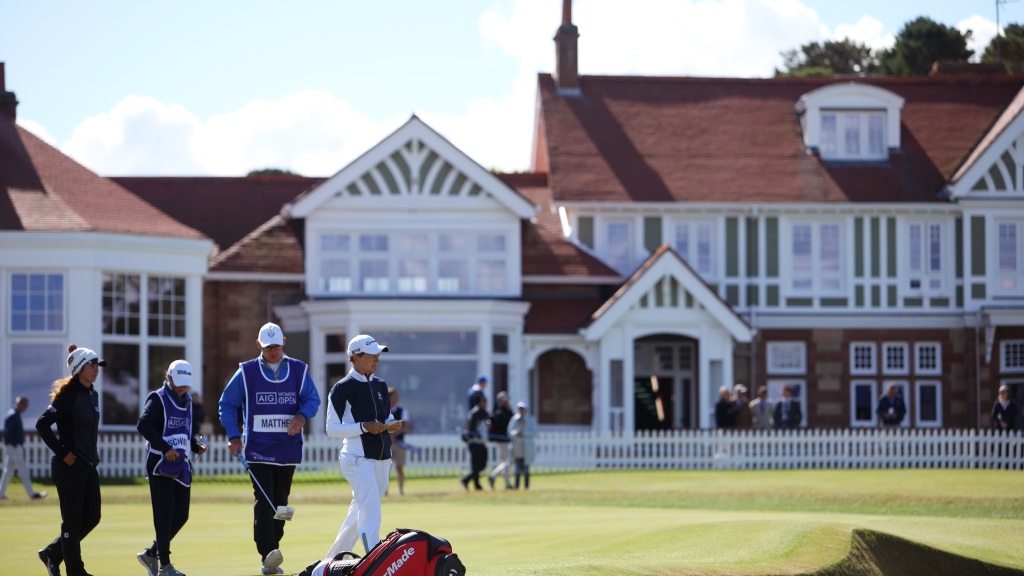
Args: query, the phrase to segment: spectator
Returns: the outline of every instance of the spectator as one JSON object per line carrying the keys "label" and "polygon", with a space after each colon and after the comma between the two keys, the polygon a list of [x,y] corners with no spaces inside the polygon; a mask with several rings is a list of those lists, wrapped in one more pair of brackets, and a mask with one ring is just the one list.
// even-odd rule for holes
{"label": "spectator", "polygon": [[22,414],[29,406],[29,398],[22,396],[17,396],[13,407],[8,414],[4,422],[3,437],[4,447],[2,480],[0,480],[0,500],[5,500],[7,488],[12,477],[16,471],[21,481],[24,489],[30,499],[43,499],[49,494],[45,491],[35,492],[31,481],[30,474],[25,458],[24,445],[25,436],[23,427]]}
{"label": "spectator", "polygon": [[482,490],[479,478],[480,473],[487,467],[487,449],[485,443],[487,436],[487,427],[490,416],[487,410],[487,397],[480,393],[476,406],[470,412],[465,423],[462,436],[467,445],[470,457],[471,470],[460,481],[466,491],[471,480],[476,490]]}
{"label": "spectator", "polygon": [[495,481],[499,474],[503,476],[506,490],[511,488],[510,475],[511,468],[510,455],[510,439],[508,435],[508,427],[513,415],[506,392],[499,392],[496,397],[496,406],[491,415],[488,439],[497,446],[499,463],[491,469],[488,479],[492,491],[494,489]]}
{"label": "spectator", "polygon": [[[260,354],[254,359],[241,363],[224,390],[219,401],[219,418],[229,440],[228,447],[233,458],[242,453],[249,464],[254,496],[253,538],[262,561],[261,572],[265,575],[284,573],[280,566],[284,558],[279,548],[284,532],[284,520],[274,519],[274,507],[287,505],[295,468],[302,460],[304,425],[319,411],[320,397],[305,363],[284,354],[286,340],[279,326],[268,322],[261,327],[256,341]],[[238,427],[238,410],[242,410],[243,428]],[[275,417],[261,419],[261,425],[255,426],[261,416]]]}
{"label": "spectator", "polygon": [[479,403],[479,399],[481,396],[485,396],[485,390],[488,383],[487,377],[481,374],[476,379],[474,384],[468,389],[467,396],[467,410],[472,411]]}
{"label": "spectator", "polygon": [[736,406],[732,396],[732,392],[728,386],[720,386],[719,393],[720,398],[715,407],[715,413],[716,427],[724,429],[736,427]]}
{"label": "spectator", "polygon": [[196,392],[191,392],[190,396],[192,403],[192,437],[198,437],[201,433],[201,428],[205,421],[205,410],[200,395]]}
{"label": "spectator", "polygon": [[741,429],[748,429],[752,427],[752,416],[749,403],[748,388],[741,384],[737,384],[733,390],[733,399],[735,415],[735,427]]}
{"label": "spectator", "polygon": [[515,481],[514,488],[519,490],[521,478],[523,480],[525,489],[529,489],[530,475],[530,468],[535,458],[535,448],[534,437],[536,433],[536,423],[534,419],[528,412],[529,405],[521,400],[517,405],[517,413],[509,423],[508,431],[513,443],[512,452],[515,463]]}
{"label": "spectator", "polygon": [[883,426],[900,426],[906,414],[906,408],[902,396],[898,387],[894,384],[890,384],[886,395],[881,398],[875,413],[879,416],[879,423]]}
{"label": "spectator", "polygon": [[409,410],[398,404],[399,398],[399,393],[397,389],[389,386],[388,390],[392,416],[394,420],[401,421],[401,427],[398,431],[391,434],[392,463],[395,470],[400,495],[404,495],[404,484],[405,478],[404,471],[408,451],[404,442],[405,434],[411,430],[412,426]]}
{"label": "spectator", "polygon": [[1017,423],[1018,411],[1015,403],[1010,397],[1010,388],[1006,385],[1001,385],[998,390],[998,397],[993,406],[991,414],[991,425],[993,430],[1010,432],[1017,429]]}
{"label": "spectator", "polygon": [[772,428],[773,423],[774,409],[772,402],[767,398],[767,387],[762,385],[757,388],[757,397],[751,402],[750,407],[752,426],[754,429],[765,430]]}
{"label": "spectator", "polygon": [[779,402],[775,404],[775,410],[773,422],[775,429],[796,429],[800,427],[802,419],[802,412],[800,402],[793,398],[793,393],[791,385],[785,384],[782,388],[783,397]]}

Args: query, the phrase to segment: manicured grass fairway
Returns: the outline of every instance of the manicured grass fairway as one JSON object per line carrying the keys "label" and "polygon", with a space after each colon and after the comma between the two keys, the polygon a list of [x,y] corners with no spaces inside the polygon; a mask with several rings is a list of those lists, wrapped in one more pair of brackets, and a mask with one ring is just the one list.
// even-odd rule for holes
{"label": "manicured grass fairway", "polygon": [[[535,476],[530,492],[497,490],[465,493],[455,479],[410,479],[404,497],[390,496],[385,499],[383,533],[396,526],[419,528],[449,539],[472,575],[748,575],[808,573],[836,562],[846,554],[852,528],[868,528],[994,563],[1024,570],[1024,473],[999,471],[884,470],[880,471],[624,472]],[[258,573],[259,561],[251,536],[251,487],[244,477],[198,480],[193,486],[192,518],[173,543],[172,562],[189,575],[241,576]],[[96,576],[145,575],[134,556],[153,538],[147,486],[141,482],[131,485],[103,485],[103,522],[84,542],[85,565]],[[288,524],[282,546],[286,571],[293,574],[328,550],[348,506],[349,487],[340,480],[296,480],[290,504],[296,508],[295,520]],[[36,486],[52,491],[49,500],[28,502],[20,486],[11,486],[0,508],[0,561],[3,574],[43,574],[35,551],[58,533],[59,510],[52,486]]]}

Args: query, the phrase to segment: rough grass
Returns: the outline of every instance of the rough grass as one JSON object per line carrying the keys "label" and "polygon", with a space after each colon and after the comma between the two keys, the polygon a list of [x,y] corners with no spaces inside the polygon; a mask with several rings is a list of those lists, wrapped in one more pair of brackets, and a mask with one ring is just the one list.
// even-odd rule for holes
{"label": "rough grass", "polygon": [[[455,479],[412,479],[406,485],[406,497],[388,496],[384,505],[384,531],[397,526],[420,528],[449,539],[472,575],[792,575],[837,576],[871,574],[1022,574],[1024,569],[1024,475],[1012,472],[960,470],[886,470],[882,471],[620,472],[536,476],[531,491],[464,492]],[[199,479],[193,489],[192,518],[173,543],[173,562],[187,574],[229,576],[258,573],[259,560],[251,539],[251,487],[244,477]],[[143,574],[133,555],[152,539],[147,486],[137,481],[103,486],[104,519],[84,545],[86,565],[97,575]],[[298,510],[282,544],[286,569],[295,572],[327,551],[348,505],[348,488],[341,480],[299,480],[294,485],[290,504]],[[4,574],[40,573],[36,550],[56,535],[60,518],[55,497],[37,503],[24,500],[20,487],[10,486],[8,500],[0,505],[0,556]]]}

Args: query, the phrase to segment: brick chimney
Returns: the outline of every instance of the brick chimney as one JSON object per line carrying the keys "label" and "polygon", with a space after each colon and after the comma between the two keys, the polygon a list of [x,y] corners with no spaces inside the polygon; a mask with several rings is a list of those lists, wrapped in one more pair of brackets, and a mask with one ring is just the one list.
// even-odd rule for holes
{"label": "brick chimney", "polygon": [[0,61],[0,114],[9,117],[12,121],[16,119],[16,107],[18,103],[14,93],[6,91],[5,84],[5,63]]}
{"label": "brick chimney", "polygon": [[554,38],[556,46],[556,86],[560,94],[577,96],[581,94],[580,80],[578,70],[578,39],[579,35],[577,27],[571,23],[571,0],[563,0],[562,22]]}

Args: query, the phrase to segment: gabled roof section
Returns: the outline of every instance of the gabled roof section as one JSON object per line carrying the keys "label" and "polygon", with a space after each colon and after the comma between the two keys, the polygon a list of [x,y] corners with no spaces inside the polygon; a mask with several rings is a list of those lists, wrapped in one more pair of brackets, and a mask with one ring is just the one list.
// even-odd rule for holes
{"label": "gabled roof section", "polygon": [[111,180],[95,174],[13,122],[9,117],[0,114],[0,230],[11,230],[65,232],[74,231],[87,231],[171,237],[185,239],[206,239],[204,234],[172,218]]}
{"label": "gabled roof section", "polygon": [[498,174],[500,179],[539,208],[532,220],[524,220],[522,226],[522,273],[524,282],[539,281],[550,283],[600,283],[617,284],[623,280],[618,273],[572,242],[562,233],[560,219],[551,202],[551,193],[547,183],[546,174],[529,173],[525,174]]}
{"label": "gabled roof section", "polygon": [[304,227],[304,220],[289,220],[279,215],[275,215],[229,248],[211,259],[209,266],[211,273],[232,273],[285,274],[302,275],[304,271],[304,255],[302,242]]}
{"label": "gabled roof section", "polygon": [[111,179],[179,221],[204,233],[216,243],[221,251],[226,250],[269,219],[278,214],[283,206],[324,179],[285,174],[259,174],[245,177],[112,177]]}
{"label": "gabled roof section", "polygon": [[1024,165],[1024,95],[1024,88],[1013,99],[950,180],[950,191],[953,198],[976,197],[986,196],[1004,199],[1010,195],[1024,195],[1024,181],[1017,176],[1019,168]]}
{"label": "gabled roof section", "polygon": [[490,172],[474,161],[414,115],[401,127],[340,171],[284,208],[288,216],[299,218],[305,218],[333,197],[375,197],[406,201],[410,198],[449,197],[490,197],[521,218],[530,218],[536,208]]}
{"label": "gabled roof section", "polygon": [[802,96],[830,84],[850,82],[848,78],[780,78],[762,79],[583,76],[581,97],[560,97],[549,73],[538,77],[542,134],[534,142],[546,149],[535,151],[535,165],[547,167],[554,201],[560,205],[591,202],[728,202],[743,203],[946,202],[940,192],[1024,84],[1024,78],[1004,76],[866,77],[855,81],[881,88],[902,99],[900,149],[892,151],[888,162],[865,164],[824,163],[805,148],[799,119],[793,108]]}
{"label": "gabled roof section", "polygon": [[644,305],[650,291],[662,282],[668,281],[670,286],[678,285],[678,289],[667,294],[669,298],[692,299],[692,307],[699,307],[716,319],[735,340],[742,343],[750,342],[753,336],[753,329],[700,278],[698,274],[666,244],[657,249],[616,293],[592,315],[590,325],[582,331],[587,340],[598,340],[635,306]]}

